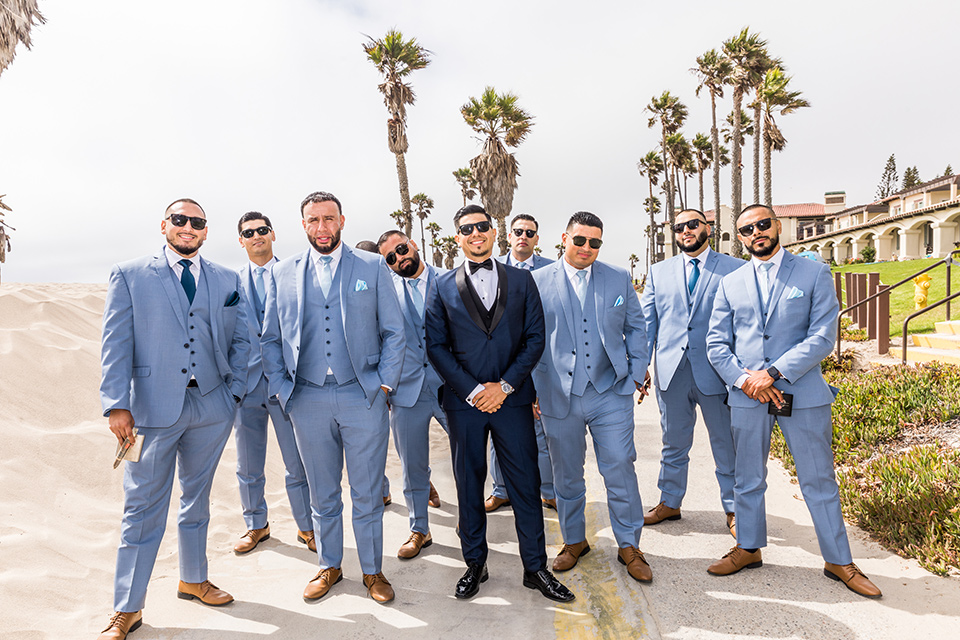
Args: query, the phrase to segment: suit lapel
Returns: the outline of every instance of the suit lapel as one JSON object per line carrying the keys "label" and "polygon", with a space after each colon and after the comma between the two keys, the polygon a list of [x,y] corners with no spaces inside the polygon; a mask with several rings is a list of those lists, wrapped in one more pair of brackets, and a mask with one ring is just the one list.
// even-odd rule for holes
{"label": "suit lapel", "polygon": [[480,314],[468,288],[466,272],[467,268],[467,262],[465,259],[463,263],[456,271],[455,276],[456,286],[462,302],[470,317],[478,327],[482,331],[486,334],[487,330]]}
{"label": "suit lapel", "polygon": [[603,329],[602,315],[605,311],[604,302],[606,298],[604,288],[607,279],[603,276],[603,269],[599,262],[594,261],[591,276],[594,291],[594,298],[596,321],[601,340],[606,349],[606,341]]}
{"label": "suit lapel", "polygon": [[212,333],[215,339],[218,334],[218,327],[219,317],[222,312],[226,297],[219,295],[219,277],[216,269],[212,264],[201,257],[200,259],[201,269],[201,277],[206,280],[209,307],[210,311]]}
{"label": "suit lapel", "polygon": [[341,257],[338,269],[340,273],[341,280],[339,293],[340,297],[341,317],[345,337],[351,334],[347,329],[347,303],[350,295],[349,284],[353,278],[352,274],[355,266],[356,260],[351,250],[344,244],[341,251]]}
{"label": "suit lapel", "polygon": [[494,315],[491,321],[490,328],[490,334],[496,328],[504,313],[507,301],[508,291],[507,272],[504,266],[498,261],[493,261],[494,268],[497,269],[498,277],[498,293],[495,302]]}
{"label": "suit lapel", "polygon": [[561,303],[561,307],[565,310],[564,314],[570,335],[575,341],[576,337],[575,329],[576,325],[575,316],[575,309],[579,308],[579,301],[574,303],[566,275],[562,259],[552,265],[554,283]]}
{"label": "suit lapel", "polygon": [[[700,276],[695,289],[692,303],[689,308],[689,316],[692,316],[696,311],[703,297],[703,292],[709,288],[709,282],[714,276],[714,269],[719,259],[716,252],[711,250],[708,258],[704,263],[700,272]],[[681,267],[686,266],[681,263]],[[683,263],[682,257],[681,262]]]}
{"label": "suit lapel", "polygon": [[[304,317],[305,290],[311,254],[309,248],[300,258],[296,267],[296,287],[297,309],[297,337],[298,343],[302,334]],[[279,296],[279,290],[277,295]]]}
{"label": "suit lapel", "polygon": [[772,315],[772,312],[779,301],[785,286],[786,282],[789,278],[795,265],[795,261],[792,254],[783,249],[781,249],[785,254],[778,269],[774,286],[770,294],[767,317],[768,320]]}
{"label": "suit lapel", "polygon": [[167,260],[163,249],[160,253],[154,256],[154,266],[163,288],[173,308],[175,313],[183,328],[186,329],[186,323],[178,292],[175,287],[175,282],[171,275],[172,270]]}

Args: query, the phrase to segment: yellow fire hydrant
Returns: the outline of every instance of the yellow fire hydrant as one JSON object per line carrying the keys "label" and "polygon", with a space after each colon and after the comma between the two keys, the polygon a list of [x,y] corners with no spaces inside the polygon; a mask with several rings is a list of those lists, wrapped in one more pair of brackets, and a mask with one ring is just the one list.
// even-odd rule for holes
{"label": "yellow fire hydrant", "polygon": [[915,310],[926,308],[927,306],[928,291],[931,286],[931,276],[925,273],[913,279],[915,286],[915,294],[914,298],[915,304]]}

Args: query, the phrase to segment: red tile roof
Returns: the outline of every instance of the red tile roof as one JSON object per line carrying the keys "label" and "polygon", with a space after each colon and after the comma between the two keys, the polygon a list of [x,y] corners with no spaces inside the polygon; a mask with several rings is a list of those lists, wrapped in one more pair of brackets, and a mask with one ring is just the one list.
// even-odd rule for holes
{"label": "red tile roof", "polygon": [[[773,205],[773,208],[779,218],[797,218],[820,217],[824,216],[824,203],[799,203],[801,204]],[[714,210],[707,210],[705,214],[706,219],[711,223],[714,219]]]}

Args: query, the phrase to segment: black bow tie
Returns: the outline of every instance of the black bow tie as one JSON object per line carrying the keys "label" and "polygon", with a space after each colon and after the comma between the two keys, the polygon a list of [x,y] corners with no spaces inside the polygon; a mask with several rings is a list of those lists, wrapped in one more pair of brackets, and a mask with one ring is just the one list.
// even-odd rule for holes
{"label": "black bow tie", "polygon": [[471,275],[475,274],[479,269],[493,270],[492,260],[489,258],[481,262],[476,262],[468,261],[469,270]]}

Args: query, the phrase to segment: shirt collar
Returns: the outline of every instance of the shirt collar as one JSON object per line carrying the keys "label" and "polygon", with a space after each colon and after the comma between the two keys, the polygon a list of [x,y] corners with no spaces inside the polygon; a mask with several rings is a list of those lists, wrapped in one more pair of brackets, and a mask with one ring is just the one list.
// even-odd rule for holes
{"label": "shirt collar", "polygon": [[586,278],[588,281],[592,273],[592,264],[584,269],[578,269],[567,262],[565,256],[562,260],[564,269],[568,278],[572,281],[576,280],[578,271],[583,271],[587,274]]}
{"label": "shirt collar", "polygon": [[533,269],[534,265],[534,259],[535,253],[531,255],[528,259],[520,261],[516,259],[511,250],[509,254],[509,265],[519,267],[520,264],[528,265],[531,270]]}
{"label": "shirt collar", "polygon": [[[262,265],[267,271],[274,263],[278,261],[275,255],[271,260],[269,260],[266,264]],[[249,262],[249,266],[251,273],[255,273],[257,268],[259,268],[261,265],[258,265],[252,261],[247,261]]]}
{"label": "shirt collar", "polygon": [[199,268],[200,264],[200,260],[199,253],[195,254],[192,258],[185,258],[171,249],[169,245],[165,245],[164,248],[165,254],[168,264],[171,268],[178,264],[181,260],[186,259],[191,262],[191,268],[195,267]]}
{"label": "shirt collar", "polygon": [[779,269],[783,259],[785,251],[782,247],[778,247],[777,252],[770,258],[766,261],[762,261],[755,257],[751,257],[751,262],[755,270],[759,270],[759,266],[765,262],[772,265],[771,269],[775,270]]}
{"label": "shirt collar", "polygon": [[[707,260],[711,251],[710,247],[709,246],[695,258],[699,261],[697,265],[703,265]],[[684,262],[685,266],[689,266],[691,262],[694,258],[685,253],[680,253],[683,257]]]}
{"label": "shirt collar", "polygon": [[342,256],[343,243],[341,241],[333,251],[328,254],[323,254],[318,251],[311,245],[311,259],[318,268],[321,265],[320,258],[325,255],[331,257],[332,259],[330,264],[331,270],[335,270]]}

